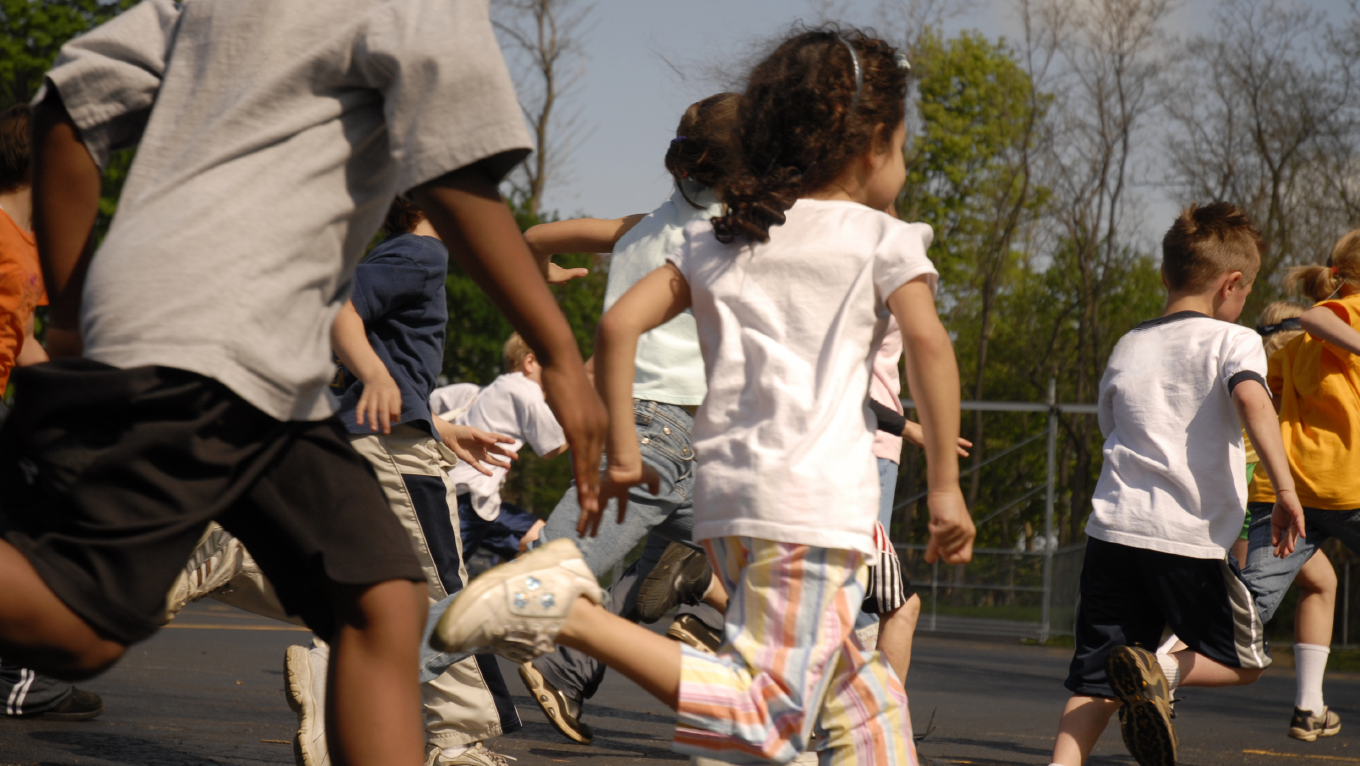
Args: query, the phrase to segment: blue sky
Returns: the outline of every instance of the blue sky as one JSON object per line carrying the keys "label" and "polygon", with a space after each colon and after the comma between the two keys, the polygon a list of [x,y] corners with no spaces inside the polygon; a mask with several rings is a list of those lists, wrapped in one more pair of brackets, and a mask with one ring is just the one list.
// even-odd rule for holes
{"label": "blue sky", "polygon": [[[584,36],[587,53],[584,75],[566,107],[579,113],[580,128],[568,163],[546,191],[544,208],[568,217],[583,215],[610,217],[651,210],[670,193],[670,181],[661,161],[682,111],[692,102],[738,81],[742,62],[765,41],[786,31],[798,19],[814,21],[816,13],[806,0],[686,0],[682,3],[658,0],[596,0]],[[974,28],[992,37],[1014,36],[1018,29],[1008,0],[977,0],[970,11],[947,22],[946,31]],[[1215,4],[1206,0],[1184,2],[1171,18],[1172,30],[1186,35],[1205,31]],[[850,0],[846,21],[873,25],[877,0]],[[1145,190],[1147,216],[1160,219],[1173,205],[1155,186]],[[1338,12],[1345,7],[1345,0],[1303,0],[1310,6]]]}

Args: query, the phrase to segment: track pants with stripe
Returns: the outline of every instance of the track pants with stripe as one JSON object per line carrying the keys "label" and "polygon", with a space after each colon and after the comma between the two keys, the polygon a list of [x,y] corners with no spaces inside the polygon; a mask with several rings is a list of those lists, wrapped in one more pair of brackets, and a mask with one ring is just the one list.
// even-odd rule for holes
{"label": "track pants with stripe", "polygon": [[36,715],[56,707],[72,693],[72,685],[34,672],[11,663],[0,660],[0,698],[5,704],[4,713],[8,716]]}
{"label": "track pants with stripe", "polygon": [[788,762],[805,749],[813,732],[821,766],[917,766],[905,691],[881,653],[864,648],[852,631],[864,597],[867,574],[866,557],[860,553],[740,537],[726,537],[702,541],[715,570],[730,594],[723,644],[718,655],[707,655],[683,645],[675,751],[737,763]]}

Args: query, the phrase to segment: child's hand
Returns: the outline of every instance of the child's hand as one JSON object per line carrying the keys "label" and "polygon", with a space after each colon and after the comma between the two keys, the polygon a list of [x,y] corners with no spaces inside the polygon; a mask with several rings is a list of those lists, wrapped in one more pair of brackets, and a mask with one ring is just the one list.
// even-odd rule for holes
{"label": "child's hand", "polygon": [[385,434],[391,434],[391,422],[400,422],[401,406],[401,394],[396,382],[384,367],[381,374],[376,376],[370,381],[363,381],[364,389],[356,408],[356,422],[360,425],[368,425],[373,432],[381,430]]}
{"label": "child's hand", "polygon": [[[908,420],[904,426],[902,435],[903,439],[919,448],[923,448],[925,444],[923,427],[917,422]],[[967,451],[973,447],[972,441],[959,437],[958,442],[958,456],[967,457],[971,454]]]}
{"label": "child's hand", "polygon": [[588,276],[590,272],[588,268],[580,268],[566,269],[559,266],[556,263],[549,261],[547,269],[546,281],[550,284],[565,284],[575,279]]}
{"label": "child's hand", "polygon": [[511,443],[516,441],[510,436],[485,432],[470,426],[451,424],[438,417],[434,417],[435,426],[443,443],[461,460],[485,475],[492,476],[492,470],[482,463],[509,469],[511,460],[518,460],[518,455],[499,446],[500,444]]}
{"label": "child's hand", "polygon": [[653,467],[639,461],[636,466],[619,466],[611,464],[600,475],[599,510],[588,513],[583,510],[577,529],[579,537],[596,536],[603,516],[603,510],[611,499],[615,499],[618,504],[617,523],[624,523],[629,491],[633,486],[646,485],[648,492],[654,495],[659,492],[660,484],[659,476]]}
{"label": "child's hand", "polygon": [[928,527],[930,537],[925,555],[926,563],[933,563],[940,559],[949,564],[961,564],[971,562],[973,543],[976,531],[960,489],[956,485],[947,490],[930,492],[927,501],[930,513]]}
{"label": "child's hand", "polygon": [[542,380],[545,396],[561,426],[572,454],[573,473],[583,514],[599,511],[598,489],[600,460],[608,427],[608,417],[603,404],[586,375],[583,366],[578,364],[572,369],[557,365],[543,367]]}
{"label": "child's hand", "polygon": [[1291,554],[1295,549],[1298,538],[1306,536],[1303,510],[1295,493],[1287,488],[1276,492],[1278,498],[1273,508],[1271,523],[1272,543],[1275,547],[1275,557],[1283,558]]}

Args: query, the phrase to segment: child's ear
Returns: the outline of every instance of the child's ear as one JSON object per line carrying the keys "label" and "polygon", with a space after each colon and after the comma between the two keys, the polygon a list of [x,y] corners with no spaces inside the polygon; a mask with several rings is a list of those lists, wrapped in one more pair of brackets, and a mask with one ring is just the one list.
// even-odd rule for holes
{"label": "child's ear", "polygon": [[1244,276],[1243,272],[1237,271],[1233,271],[1226,275],[1224,284],[1221,292],[1224,298],[1228,297],[1233,291],[1244,288],[1243,280]]}

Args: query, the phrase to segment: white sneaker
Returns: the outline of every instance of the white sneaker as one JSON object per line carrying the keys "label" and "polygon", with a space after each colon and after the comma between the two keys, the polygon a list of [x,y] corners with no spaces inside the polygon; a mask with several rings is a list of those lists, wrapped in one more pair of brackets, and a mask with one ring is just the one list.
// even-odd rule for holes
{"label": "white sneaker", "polygon": [[509,766],[508,762],[517,759],[494,752],[485,747],[483,743],[477,742],[462,753],[453,757],[443,756],[442,749],[436,746],[431,747],[427,755],[426,766]]}
{"label": "white sneaker", "polygon": [[289,705],[298,715],[298,731],[294,741],[294,753],[297,766],[330,766],[325,726],[326,683],[329,654],[329,646],[319,639],[313,639],[313,646],[294,645],[287,648],[285,658],[286,691]]}
{"label": "white sneaker", "polygon": [[573,541],[563,538],[545,544],[507,563],[493,568],[471,582],[438,621],[432,642],[438,649],[450,652],[495,652],[517,663],[524,663],[555,649],[554,641],[577,598],[582,595],[599,605],[604,594]]}
{"label": "white sneaker", "polygon": [[241,570],[245,549],[235,537],[214,523],[206,531],[167,595],[166,612],[166,622],[172,620],[187,604],[198,600],[226,584]]}

